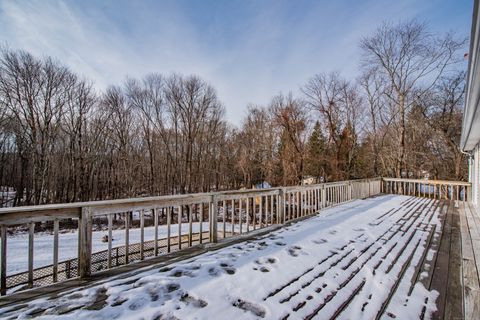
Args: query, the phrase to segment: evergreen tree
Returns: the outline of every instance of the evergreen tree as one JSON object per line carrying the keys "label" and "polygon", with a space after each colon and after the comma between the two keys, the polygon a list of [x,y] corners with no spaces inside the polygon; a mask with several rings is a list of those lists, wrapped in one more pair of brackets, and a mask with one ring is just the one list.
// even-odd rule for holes
{"label": "evergreen tree", "polygon": [[319,179],[319,183],[322,180],[326,181],[327,170],[326,151],[326,141],[321,129],[320,121],[316,121],[312,132],[309,138],[308,143],[308,150],[306,166],[306,171],[307,175],[313,176]]}

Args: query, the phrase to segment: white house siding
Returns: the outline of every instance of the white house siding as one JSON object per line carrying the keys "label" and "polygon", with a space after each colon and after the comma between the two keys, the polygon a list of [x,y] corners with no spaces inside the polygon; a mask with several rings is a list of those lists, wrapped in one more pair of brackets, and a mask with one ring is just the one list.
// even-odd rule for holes
{"label": "white house siding", "polygon": [[480,208],[480,143],[475,148],[472,153],[473,157],[471,158],[470,167],[470,181],[472,184],[472,202],[475,207]]}
{"label": "white house siding", "polygon": [[472,184],[471,197],[472,204],[480,210],[480,0],[475,0],[472,21],[472,25],[470,41],[469,60],[464,113],[462,125],[462,130],[460,146],[463,151],[470,154],[469,167],[469,180]]}

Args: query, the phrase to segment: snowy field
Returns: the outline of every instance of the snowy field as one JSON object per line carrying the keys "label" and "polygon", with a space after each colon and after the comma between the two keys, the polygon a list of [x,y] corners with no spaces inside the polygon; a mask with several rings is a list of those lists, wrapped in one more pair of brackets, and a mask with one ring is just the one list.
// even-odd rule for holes
{"label": "snowy field", "polygon": [[[7,274],[10,275],[28,270],[28,233],[22,233],[9,236],[7,242],[8,247],[7,254]],[[43,233],[35,233],[34,240],[34,268],[37,268],[53,264],[53,241],[54,237],[52,233],[41,232]],[[59,233],[59,261],[77,258],[78,252],[78,230],[72,230],[71,232]],[[92,232],[92,247],[93,253],[106,250],[108,249],[108,242],[103,242],[102,237],[108,234],[108,230]],[[125,246],[125,229],[112,230],[112,248]],[[129,244],[140,243],[141,236],[141,232],[139,228],[129,228]],[[153,226],[144,228],[144,241],[154,240],[155,230]],[[160,225],[158,228],[158,239],[167,238],[167,225]],[[170,235],[173,237],[178,235],[178,224],[171,224],[170,229]],[[189,226],[188,222],[182,222],[181,229],[181,234],[186,235],[189,231]],[[200,230],[200,223],[195,221],[192,225],[192,233],[198,233]],[[209,222],[202,222],[202,232],[209,232]],[[232,225],[229,223],[225,223],[227,233],[232,231]],[[241,231],[238,223],[233,228],[234,232]],[[223,223],[219,222],[220,233],[223,229]],[[246,230],[245,223],[242,231]]]}
{"label": "snowy field", "polygon": [[[418,281],[412,288],[410,282],[416,265],[421,261],[428,236],[434,225],[439,224],[439,211],[434,200],[389,195],[363,200],[358,200],[329,209],[310,219],[288,226],[259,239],[252,240],[161,268],[150,269],[132,276],[104,280],[91,287],[63,294],[56,298],[35,300],[10,313],[8,308],[0,311],[0,315],[28,318],[34,315],[44,319],[284,319],[327,319],[334,317],[341,319],[374,319],[386,301],[390,301],[385,307],[382,319],[418,319],[423,312],[427,320],[435,309],[436,292],[427,291]],[[401,275],[403,280],[397,285],[396,281]],[[431,259],[432,252],[428,252],[427,259]]]}
{"label": "snowy field", "polygon": [[[7,243],[8,247],[7,254],[7,275],[28,270],[28,233],[9,236]],[[36,233],[34,239],[34,267],[37,268],[42,266],[51,265],[53,262],[53,234],[45,233]],[[71,232],[59,234],[59,260],[61,261],[78,257],[78,229]],[[108,235],[108,231],[94,231],[92,234],[92,248],[93,252],[103,251],[108,249],[108,242],[102,242],[103,235]],[[112,230],[112,247],[125,246],[125,229],[119,229],[117,230]],[[140,228],[131,228],[129,231],[129,244],[140,243]],[[154,240],[154,226],[144,228],[144,237],[145,241]],[[159,238],[167,238],[167,225],[162,225],[158,227],[158,234]],[[178,236],[178,224],[172,224],[170,227],[171,236]],[[188,223],[182,223],[182,235],[188,234],[189,228]],[[197,222],[192,224],[192,232],[199,232],[200,224]],[[203,222],[202,231],[205,232],[209,230],[209,222]],[[227,230],[231,230],[231,225],[229,224]]]}
{"label": "snowy field", "polygon": [[10,207],[14,204],[13,203],[16,193],[13,189],[14,188],[3,187],[5,186],[0,186],[0,207]]}

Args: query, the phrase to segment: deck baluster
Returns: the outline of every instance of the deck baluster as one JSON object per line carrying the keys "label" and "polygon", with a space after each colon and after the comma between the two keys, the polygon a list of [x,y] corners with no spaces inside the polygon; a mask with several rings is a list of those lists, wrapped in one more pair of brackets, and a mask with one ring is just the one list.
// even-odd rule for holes
{"label": "deck baluster", "polygon": [[242,234],[242,222],[243,224],[242,217],[242,200],[240,197],[239,202],[239,219],[238,217],[239,221],[239,233]]}
{"label": "deck baluster", "polygon": [[125,214],[125,264],[128,264],[129,262],[129,236],[130,218],[130,214],[131,213],[127,212]]}
{"label": "deck baluster", "polygon": [[107,216],[108,224],[108,240],[107,267],[109,270],[112,266],[111,256],[112,246],[112,214],[108,214]]}
{"label": "deck baluster", "polygon": [[203,242],[203,203],[200,203],[199,206],[200,215],[199,222],[199,231],[200,235],[199,242],[201,245]]}
{"label": "deck baluster", "polygon": [[143,208],[140,212],[140,260],[144,260],[144,211]]}
{"label": "deck baluster", "polygon": [[[154,223],[154,256],[158,256],[158,211],[160,211],[156,208],[153,209]],[[164,212],[164,208],[162,208],[162,213]]]}
{"label": "deck baluster", "polygon": [[172,211],[172,207],[168,207],[167,210],[167,253],[170,253],[171,251],[171,225]]}
{"label": "deck baluster", "polygon": [[251,198],[247,197],[246,200],[246,230],[247,234],[249,231],[249,227],[250,221],[249,222],[250,206],[249,199]]}
{"label": "deck baluster", "polygon": [[178,250],[181,250],[182,248],[182,224],[183,210],[183,206],[181,205],[177,207],[178,214],[177,214],[178,232],[178,237],[177,235],[178,243]]}
{"label": "deck baluster", "polygon": [[0,251],[1,249],[0,256],[0,293],[1,295],[5,295],[7,291],[6,285],[7,271],[7,229],[5,225],[1,225],[0,228],[0,234],[1,242]]}
{"label": "deck baluster", "polygon": [[58,281],[58,261],[59,241],[59,220],[55,218],[54,223],[54,233],[53,254],[53,281],[54,283]]}
{"label": "deck baluster", "polygon": [[189,205],[188,208],[189,219],[189,223],[188,246],[191,247],[193,243],[193,238],[192,240],[193,232],[193,225],[192,227],[193,221],[193,205]]}

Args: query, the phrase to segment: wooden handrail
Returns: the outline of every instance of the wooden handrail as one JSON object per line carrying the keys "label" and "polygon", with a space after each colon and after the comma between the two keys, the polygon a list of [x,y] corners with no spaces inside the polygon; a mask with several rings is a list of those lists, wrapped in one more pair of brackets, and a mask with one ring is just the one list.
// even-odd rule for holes
{"label": "wooden handrail", "polygon": [[73,218],[78,218],[81,213],[81,209],[85,207],[89,207],[96,213],[102,214],[127,208],[131,210],[140,210],[144,208],[150,208],[153,206],[163,207],[181,204],[187,204],[203,202],[209,202],[212,195],[216,196],[219,200],[245,197],[250,196],[258,196],[270,194],[278,194],[281,189],[287,191],[299,191],[324,186],[335,186],[353,182],[357,183],[371,181],[380,181],[381,177],[371,179],[360,179],[299,186],[291,186],[276,188],[233,190],[216,192],[173,195],[107,200],[53,204],[0,208],[0,224],[7,224],[11,217],[11,214],[15,214],[15,222],[22,223],[25,221],[40,221],[45,218],[58,218],[62,219]]}

